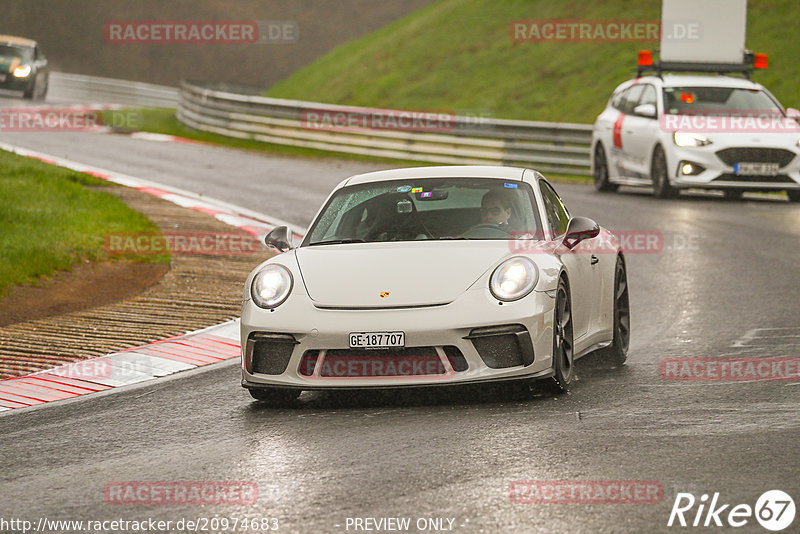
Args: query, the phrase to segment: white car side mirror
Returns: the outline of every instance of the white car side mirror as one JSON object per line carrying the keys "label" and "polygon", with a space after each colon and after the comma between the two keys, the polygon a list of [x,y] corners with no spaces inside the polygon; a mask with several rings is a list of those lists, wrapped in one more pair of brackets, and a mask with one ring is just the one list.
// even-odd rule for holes
{"label": "white car side mirror", "polygon": [[656,106],[652,104],[642,104],[637,106],[633,109],[634,114],[645,117],[652,118],[656,118]]}

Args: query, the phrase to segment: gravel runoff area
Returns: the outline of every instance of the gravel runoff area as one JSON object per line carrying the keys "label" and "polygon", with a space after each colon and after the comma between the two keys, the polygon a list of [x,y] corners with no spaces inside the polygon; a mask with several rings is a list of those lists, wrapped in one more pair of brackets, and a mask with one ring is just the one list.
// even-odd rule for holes
{"label": "gravel runoff area", "polygon": [[198,253],[196,247],[182,254],[173,252],[169,269],[160,281],[139,295],[110,304],[47,318],[16,323],[0,328],[0,379],[24,375],[66,363],[99,356],[216,324],[239,316],[243,283],[249,271],[270,254],[264,245],[257,245],[258,250],[243,253],[235,243],[247,242],[252,248],[255,240],[242,230],[225,224],[204,213],[185,208],[143,192],[121,186],[110,186],[101,188],[116,195],[157,224],[164,235],[186,236],[187,243],[191,238],[211,235],[217,244]]}

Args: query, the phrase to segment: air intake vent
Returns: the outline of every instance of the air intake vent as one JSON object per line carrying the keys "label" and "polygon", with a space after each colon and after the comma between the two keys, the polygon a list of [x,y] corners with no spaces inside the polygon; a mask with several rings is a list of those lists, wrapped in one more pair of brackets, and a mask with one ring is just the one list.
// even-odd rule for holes
{"label": "air intake vent", "polygon": [[257,374],[278,375],[284,373],[287,367],[295,345],[299,343],[289,334],[255,332],[250,334],[247,341],[245,366],[249,373]]}
{"label": "air intake vent", "polygon": [[522,325],[504,325],[500,326],[485,327],[473,329],[465,339],[470,339],[481,358],[488,367],[495,369],[505,368],[531,364],[534,360],[533,346],[527,329]]}

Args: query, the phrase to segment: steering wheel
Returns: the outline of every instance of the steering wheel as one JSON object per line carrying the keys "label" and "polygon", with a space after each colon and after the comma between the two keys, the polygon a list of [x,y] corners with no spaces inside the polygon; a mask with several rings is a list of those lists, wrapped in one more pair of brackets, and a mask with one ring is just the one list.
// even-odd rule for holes
{"label": "steering wheel", "polygon": [[511,236],[511,231],[501,227],[500,225],[489,223],[479,223],[462,233],[459,237],[471,237],[471,235],[474,231],[485,230],[494,230],[500,232],[502,232],[507,235]]}

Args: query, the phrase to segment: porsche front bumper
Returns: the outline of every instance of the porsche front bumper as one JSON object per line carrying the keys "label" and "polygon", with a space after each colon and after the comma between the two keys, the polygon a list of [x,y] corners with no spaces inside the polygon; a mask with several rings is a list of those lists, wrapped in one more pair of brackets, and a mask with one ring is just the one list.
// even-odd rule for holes
{"label": "porsche front bumper", "polygon": [[[274,311],[257,308],[250,299],[243,304],[241,327],[242,365],[242,385],[247,388],[279,387],[309,390],[322,389],[358,389],[433,386],[550,377],[552,364],[552,325],[554,300],[545,293],[534,292],[519,301],[500,304],[484,289],[472,289],[449,304],[408,308],[350,309],[318,308],[305,294],[295,293]],[[349,349],[350,332],[399,332],[405,333],[405,347],[401,349]]]}

